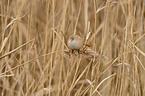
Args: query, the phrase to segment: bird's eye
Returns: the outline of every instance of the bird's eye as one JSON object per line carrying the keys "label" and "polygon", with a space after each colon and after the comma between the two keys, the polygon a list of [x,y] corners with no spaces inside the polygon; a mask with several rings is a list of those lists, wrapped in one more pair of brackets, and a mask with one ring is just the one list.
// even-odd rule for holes
{"label": "bird's eye", "polygon": [[75,38],[70,39],[73,41],[74,39]]}
{"label": "bird's eye", "polygon": [[75,39],[73,38],[71,38],[70,41],[71,42]]}

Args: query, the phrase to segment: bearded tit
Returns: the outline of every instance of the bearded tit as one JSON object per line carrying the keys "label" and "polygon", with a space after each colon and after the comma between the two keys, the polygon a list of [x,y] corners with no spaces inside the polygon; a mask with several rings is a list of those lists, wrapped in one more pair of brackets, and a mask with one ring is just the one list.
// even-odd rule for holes
{"label": "bearded tit", "polygon": [[74,35],[70,36],[67,43],[68,46],[72,51],[73,54],[74,50],[78,50],[78,54],[80,51],[80,50],[83,46],[83,41],[81,37],[77,35]]}

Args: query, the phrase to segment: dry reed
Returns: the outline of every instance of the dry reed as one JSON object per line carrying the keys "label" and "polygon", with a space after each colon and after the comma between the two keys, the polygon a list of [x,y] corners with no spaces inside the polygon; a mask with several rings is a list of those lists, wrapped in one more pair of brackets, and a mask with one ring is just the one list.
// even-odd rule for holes
{"label": "dry reed", "polygon": [[[145,96],[145,46],[145,0],[0,0],[0,50],[0,96]],[[72,54],[66,44],[68,37],[73,34],[78,34],[83,38],[85,46],[79,53],[76,52]]]}

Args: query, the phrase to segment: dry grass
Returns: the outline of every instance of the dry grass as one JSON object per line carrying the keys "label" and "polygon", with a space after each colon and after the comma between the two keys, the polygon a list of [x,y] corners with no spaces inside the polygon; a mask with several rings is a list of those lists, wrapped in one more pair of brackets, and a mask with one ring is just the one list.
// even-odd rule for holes
{"label": "dry grass", "polygon": [[[0,50],[0,96],[145,96],[145,31],[145,0],[74,0],[0,0]],[[68,37],[73,34],[77,34],[81,36],[88,48],[83,49],[79,54],[76,52],[72,55],[66,44]]]}

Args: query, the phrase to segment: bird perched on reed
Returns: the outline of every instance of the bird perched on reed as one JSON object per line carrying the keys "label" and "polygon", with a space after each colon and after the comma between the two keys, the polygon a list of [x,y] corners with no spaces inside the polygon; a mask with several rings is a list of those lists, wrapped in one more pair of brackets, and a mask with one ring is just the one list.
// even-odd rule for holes
{"label": "bird perched on reed", "polygon": [[67,43],[68,46],[72,51],[73,54],[74,50],[78,50],[78,54],[80,51],[80,50],[83,46],[83,41],[81,37],[77,35],[74,35],[70,36]]}

